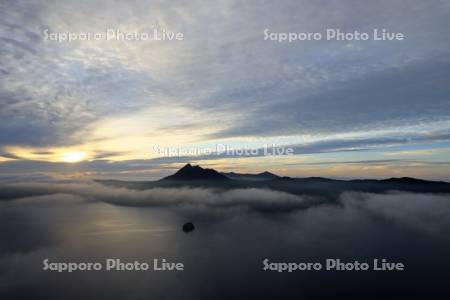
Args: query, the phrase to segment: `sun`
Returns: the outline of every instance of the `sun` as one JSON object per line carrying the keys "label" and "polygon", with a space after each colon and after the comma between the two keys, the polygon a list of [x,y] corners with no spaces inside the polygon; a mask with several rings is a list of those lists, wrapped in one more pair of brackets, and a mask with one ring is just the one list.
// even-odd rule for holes
{"label": "sun", "polygon": [[85,152],[79,151],[77,152],[69,152],[65,153],[62,155],[62,159],[64,162],[73,163],[79,162],[85,159],[87,155],[86,154]]}

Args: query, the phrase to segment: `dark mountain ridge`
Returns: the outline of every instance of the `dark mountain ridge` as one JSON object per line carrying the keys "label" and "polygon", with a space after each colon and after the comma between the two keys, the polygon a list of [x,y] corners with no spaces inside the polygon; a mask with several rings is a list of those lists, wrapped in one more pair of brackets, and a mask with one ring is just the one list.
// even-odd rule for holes
{"label": "dark mountain ridge", "polygon": [[187,164],[175,173],[158,181],[147,181],[135,182],[112,180],[97,180],[97,182],[107,185],[132,189],[147,189],[157,187],[175,187],[188,186],[193,187],[216,188],[224,190],[231,189],[254,188],[261,188],[275,190],[300,195],[314,195],[323,197],[327,199],[337,199],[342,192],[352,191],[374,193],[383,193],[391,191],[398,191],[422,193],[450,193],[450,183],[441,181],[430,181],[408,177],[381,179],[382,180],[372,179],[340,180],[317,177],[296,178],[286,177],[280,177],[269,172],[265,172],[257,174],[220,173],[212,169],[203,168],[199,166],[194,166]]}
{"label": "dark mountain ridge", "polygon": [[231,179],[238,180],[270,180],[280,178],[279,176],[274,174],[267,171],[264,172],[256,174],[246,174],[231,172],[224,172],[220,173]]}

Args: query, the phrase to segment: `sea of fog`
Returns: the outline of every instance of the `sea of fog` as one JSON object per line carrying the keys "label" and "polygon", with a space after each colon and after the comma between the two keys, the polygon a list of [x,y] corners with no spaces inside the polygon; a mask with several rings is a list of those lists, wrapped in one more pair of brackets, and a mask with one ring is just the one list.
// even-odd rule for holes
{"label": "sea of fog", "polygon": [[[417,194],[392,191],[386,194],[372,194],[348,192],[341,194],[337,203],[328,204],[309,198],[263,189],[245,189],[229,191],[195,188],[156,189],[140,191],[106,187],[90,182],[4,183],[0,189],[0,299],[271,299],[398,298],[443,296],[448,290],[446,286],[450,273],[450,196],[438,194]],[[291,272],[263,271],[264,258],[274,262],[324,262],[329,257],[349,261],[372,262],[375,258],[404,263],[405,271],[299,271]],[[43,270],[43,261],[47,259],[52,262],[103,262],[109,258],[117,258],[124,262],[151,262],[155,259],[184,263],[184,271],[88,271],[62,272]],[[189,220],[195,224],[194,232],[184,233],[181,229],[183,224]]]}

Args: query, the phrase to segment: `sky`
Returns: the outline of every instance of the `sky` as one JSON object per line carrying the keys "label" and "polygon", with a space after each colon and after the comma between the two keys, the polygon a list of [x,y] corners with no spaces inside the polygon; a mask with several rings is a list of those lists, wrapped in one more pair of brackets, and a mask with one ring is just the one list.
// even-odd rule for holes
{"label": "sky", "polygon": [[[84,1],[3,1],[0,8],[0,178],[44,176],[78,178],[156,179],[169,174],[187,162],[191,162],[223,171],[254,172],[268,171],[287,176],[322,176],[336,178],[379,178],[407,176],[450,181],[450,2],[446,1],[290,1]],[[371,32],[375,29],[404,33],[406,39],[399,41],[342,41],[330,40],[281,42],[264,39],[264,29],[273,32],[323,32],[330,28],[350,32]],[[58,41],[45,39],[45,33],[103,33],[108,29],[118,29],[124,32],[174,32],[183,34],[183,40],[96,40]],[[292,150],[292,155],[262,155],[265,144]],[[257,149],[257,155],[240,155],[236,153],[215,153],[218,146],[233,149]]]}

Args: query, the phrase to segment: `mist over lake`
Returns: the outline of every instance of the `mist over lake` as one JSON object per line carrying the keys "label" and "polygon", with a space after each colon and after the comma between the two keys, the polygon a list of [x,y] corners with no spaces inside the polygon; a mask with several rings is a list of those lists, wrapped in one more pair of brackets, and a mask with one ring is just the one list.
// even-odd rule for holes
{"label": "mist over lake", "polygon": [[[89,182],[21,183],[16,195],[12,192],[17,185],[3,186],[1,194],[0,269],[1,282],[0,295],[4,298],[31,298],[37,296],[49,299],[108,299],[181,298],[186,299],[215,298],[219,299],[278,298],[295,299],[299,297],[324,299],[338,295],[346,298],[417,295],[430,296],[444,293],[450,265],[447,255],[450,244],[450,196],[443,194],[428,194],[397,192],[378,194],[355,192],[346,192],[340,195],[338,202],[328,204],[309,200],[308,205],[292,205],[292,201],[305,201],[301,197],[268,190],[243,189],[233,195],[226,191],[187,188],[155,189],[140,191],[104,186]],[[263,260],[268,258],[272,262],[324,262],[329,258],[337,258],[346,262],[358,261],[371,263],[375,258],[404,263],[405,271],[380,272],[370,271],[312,271],[280,272],[263,270]],[[43,260],[47,259],[51,262],[103,262],[109,258],[117,258],[124,262],[138,261],[152,263],[155,258],[184,264],[184,271],[76,271],[71,273],[43,270]],[[290,208],[271,213],[259,211],[258,200],[251,200],[254,194],[263,202],[278,202]],[[180,229],[187,220],[195,223],[195,230],[187,234]],[[212,194],[227,205],[209,205]],[[108,193],[122,199],[120,203],[108,203]],[[176,201],[181,192],[188,205]],[[152,201],[153,193],[164,198],[157,202]],[[146,200],[152,205],[142,205]],[[377,284],[382,279],[383,285]]]}

